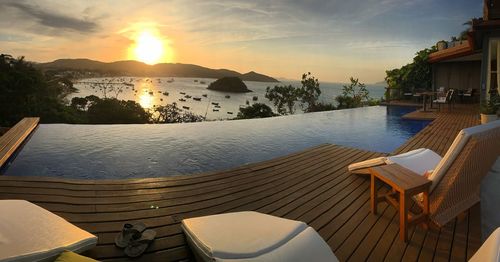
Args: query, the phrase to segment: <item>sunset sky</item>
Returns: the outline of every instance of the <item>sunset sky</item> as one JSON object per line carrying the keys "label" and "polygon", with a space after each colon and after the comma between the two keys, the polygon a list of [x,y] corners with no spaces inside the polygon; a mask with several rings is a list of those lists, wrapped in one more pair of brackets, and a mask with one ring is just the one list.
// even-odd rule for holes
{"label": "sunset sky", "polygon": [[26,56],[30,61],[45,62],[61,58],[88,58],[107,62],[120,60],[137,59],[138,42],[142,39],[162,52],[151,51],[151,45],[146,45],[140,60],[148,59],[145,51],[160,55],[160,62],[191,63],[213,68],[227,68],[242,72],[255,71],[276,77],[298,79],[303,72],[310,71],[322,81],[345,82],[351,76],[359,77],[361,81],[369,83],[383,80],[386,70],[404,65],[410,61],[416,51],[435,44],[439,40],[458,34],[465,28],[462,24],[471,18],[482,16],[482,0],[378,0],[284,1],[280,0],[266,1],[233,0],[229,1],[162,0],[136,1],[60,1],[56,0],[28,1],[0,0],[0,52],[18,56]]}

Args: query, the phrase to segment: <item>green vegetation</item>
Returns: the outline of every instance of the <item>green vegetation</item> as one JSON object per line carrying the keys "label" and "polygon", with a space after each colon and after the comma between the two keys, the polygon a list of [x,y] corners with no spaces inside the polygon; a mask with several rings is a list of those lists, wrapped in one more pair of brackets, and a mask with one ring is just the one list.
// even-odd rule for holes
{"label": "green vegetation", "polygon": [[160,106],[155,108],[151,118],[154,123],[175,123],[196,122],[200,122],[204,120],[204,117],[194,114],[189,111],[185,111],[177,107],[177,103],[174,103],[164,106]]}
{"label": "green vegetation", "polygon": [[353,108],[360,107],[364,105],[365,103],[369,101],[369,92],[366,88],[365,84],[359,82],[359,79],[355,79],[352,77],[350,77],[350,85],[343,85],[342,95],[337,96],[335,99],[338,103],[337,109]]}
{"label": "green vegetation", "polygon": [[142,108],[139,104],[134,101],[119,100],[115,98],[104,98],[102,99],[96,96],[88,96],[84,98],[76,97],[71,100],[71,105],[79,114],[80,118],[80,122],[94,124],[121,124],[144,123],[150,122],[151,114]]}
{"label": "green vegetation", "polygon": [[239,112],[237,116],[237,119],[243,119],[260,118],[264,118],[276,116],[276,115],[272,110],[270,107],[265,104],[261,103],[257,103],[250,106],[242,108],[239,109]]}
{"label": "green vegetation", "polygon": [[497,95],[493,95],[484,103],[481,106],[480,112],[483,114],[489,115],[493,115],[497,114],[500,108],[500,97]]}
{"label": "green vegetation", "polygon": [[315,112],[317,108],[318,100],[321,93],[320,87],[319,80],[313,76],[309,72],[303,74],[301,82],[302,86],[298,91],[298,94],[302,104],[301,105],[305,112]]}
{"label": "green vegetation", "polygon": [[326,106],[323,104],[319,105],[318,100],[321,93],[319,80],[309,73],[303,73],[301,83],[302,85],[299,89],[291,85],[278,85],[272,88],[267,86],[265,97],[271,101],[275,106],[280,115],[294,114],[295,110],[295,105],[298,101],[302,109],[306,112],[324,111],[322,109],[328,108],[330,110],[335,107],[330,105]]}
{"label": "green vegetation", "polygon": [[418,51],[413,59],[413,62],[406,65],[398,69],[387,70],[385,79],[389,87],[395,89],[399,89],[403,92],[414,92],[414,90],[430,90],[432,85],[432,72],[431,65],[427,62],[429,54],[437,50],[434,46],[433,48],[428,48]]}
{"label": "green vegetation", "polygon": [[266,92],[265,97],[273,103],[277,110],[279,114],[284,115],[290,114],[294,114],[295,110],[295,105],[298,100],[299,94],[299,90],[291,85],[278,85],[272,88],[270,87],[266,87]]}
{"label": "green vegetation", "polygon": [[348,85],[344,85],[342,95],[337,96],[334,100],[338,103],[337,107],[330,103],[322,103],[318,101],[321,93],[319,80],[309,73],[303,73],[301,83],[302,85],[299,89],[291,85],[278,85],[272,88],[267,86],[265,97],[273,103],[280,115],[294,114],[296,103],[300,103],[301,108],[306,112],[314,112],[325,111],[348,108],[360,107],[366,105],[377,105],[379,101],[375,100],[369,98],[369,92],[366,88],[366,84],[360,83],[358,79],[350,78],[351,83]]}
{"label": "green vegetation", "polygon": [[76,90],[68,79],[63,78],[53,74],[45,74],[33,67],[31,63],[26,62],[23,56],[17,59],[5,54],[0,54],[0,126],[12,126],[24,117],[31,116],[40,116],[43,122],[75,122],[74,115],[71,109],[65,105],[67,96]]}

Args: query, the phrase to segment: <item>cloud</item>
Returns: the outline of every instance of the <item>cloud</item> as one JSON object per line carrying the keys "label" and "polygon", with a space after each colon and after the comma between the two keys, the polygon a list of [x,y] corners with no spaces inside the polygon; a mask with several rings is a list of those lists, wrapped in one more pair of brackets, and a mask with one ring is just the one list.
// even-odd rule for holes
{"label": "cloud", "polygon": [[[82,20],[50,11],[43,9],[38,6],[29,4],[22,2],[6,2],[5,5],[9,7],[12,7],[22,12],[23,14],[35,19],[38,23],[44,26],[56,29],[63,29],[85,33],[94,32],[99,26],[94,22],[86,20]],[[0,7],[2,6],[0,3]]]}

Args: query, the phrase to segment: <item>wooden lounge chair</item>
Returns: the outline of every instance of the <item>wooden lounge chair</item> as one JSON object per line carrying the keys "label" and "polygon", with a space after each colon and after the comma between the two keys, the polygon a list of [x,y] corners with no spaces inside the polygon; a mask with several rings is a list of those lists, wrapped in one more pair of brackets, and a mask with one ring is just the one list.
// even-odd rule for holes
{"label": "wooden lounge chair", "polygon": [[[429,192],[430,216],[431,221],[438,226],[442,226],[458,215],[479,202],[479,195],[480,183],[500,154],[500,119],[484,125],[475,126],[461,130],[443,158],[429,149],[418,149],[399,155],[372,159],[352,164],[348,168],[351,173],[360,174],[368,174],[367,168],[375,166],[395,163],[419,175],[424,175],[432,182]],[[415,197],[417,204],[422,205],[420,197]]]}

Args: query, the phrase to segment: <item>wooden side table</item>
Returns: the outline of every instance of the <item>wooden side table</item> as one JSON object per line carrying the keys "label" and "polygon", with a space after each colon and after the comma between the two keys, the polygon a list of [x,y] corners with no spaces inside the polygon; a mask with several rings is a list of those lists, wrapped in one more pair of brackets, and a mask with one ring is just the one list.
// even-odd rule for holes
{"label": "wooden side table", "polygon": [[[429,204],[429,199],[428,197],[431,181],[426,178],[411,171],[397,164],[390,164],[381,166],[373,167],[369,169],[371,177],[371,209],[373,214],[377,214],[377,205],[379,201],[386,201],[397,209],[399,209],[400,221],[400,239],[406,242],[408,238],[408,226],[424,222],[428,226]],[[412,214],[409,210],[411,203],[411,197],[419,193],[423,193],[423,211],[421,214],[417,215]],[[376,190],[376,182],[378,179],[392,187],[392,191],[386,194],[379,196]],[[395,198],[399,194],[399,201]]]}

